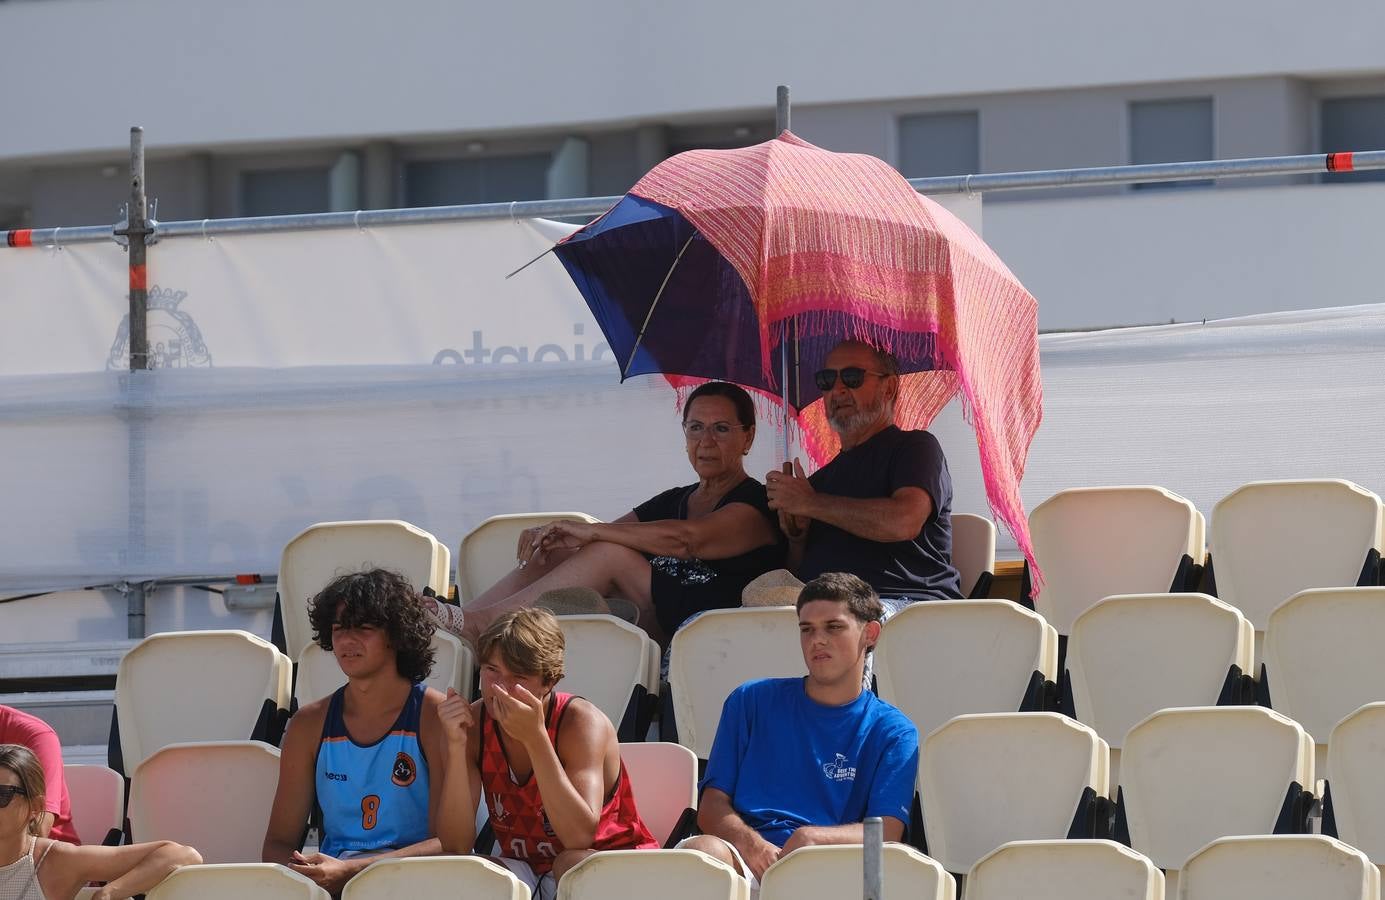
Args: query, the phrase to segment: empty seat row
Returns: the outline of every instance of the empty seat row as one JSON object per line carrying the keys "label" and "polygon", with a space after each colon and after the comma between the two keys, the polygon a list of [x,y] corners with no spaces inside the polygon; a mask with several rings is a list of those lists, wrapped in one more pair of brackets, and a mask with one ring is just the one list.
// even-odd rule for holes
{"label": "empty seat row", "polygon": [[[1305,896],[1340,900],[1380,900],[1380,872],[1359,851],[1339,841],[1318,835],[1233,836],[1211,842],[1185,861],[1174,897],[1184,900],[1297,900]],[[995,849],[972,868],[966,880],[967,900],[1107,900],[1116,896],[1135,900],[1164,900],[1165,877],[1145,856],[1106,840],[1013,842]],[[729,867],[693,850],[615,851],[595,854],[575,866],[557,887],[559,899],[654,896],[667,900],[749,900],[748,883]],[[434,857],[376,862],[351,880],[342,891],[343,900],[392,900],[396,897],[464,896],[476,900],[527,900],[530,891],[506,868],[479,857]],[[328,893],[305,877],[280,866],[264,864],[218,865],[185,866],[146,895],[152,900],[232,900],[250,896],[266,900],[326,900]],[[861,894],[863,885],[863,851],[859,845],[805,847],[773,864],[765,873],[759,893],[764,900],[836,900]],[[935,861],[902,845],[884,846],[881,900],[955,900],[956,880]]]}
{"label": "empty seat row", "polygon": [[1287,598],[1308,588],[1376,585],[1385,526],[1380,497],[1356,484],[1338,479],[1252,482],[1235,489],[1214,506],[1209,530],[1202,514],[1189,501],[1165,489],[1151,486],[1097,487],[1064,490],[1035,507],[1029,518],[1036,560],[1044,575],[1043,589],[1035,599],[1035,608],[1063,635],[1069,635],[1080,613],[1106,596],[1205,590],[1240,610],[1258,634],[1266,629],[1270,613]]}
{"label": "empty seat row", "polygon": [[1163,873],[1148,858],[1117,843],[1102,840],[1034,841],[1013,842],[995,849],[972,868],[965,883],[967,900],[1073,900],[1123,897],[1132,900],[1297,900],[1306,897],[1330,897],[1345,900],[1373,900],[1380,896],[1380,871],[1358,850],[1338,840],[1318,835],[1260,835],[1222,837],[1197,850],[1181,867],[1174,882],[1167,884]]}

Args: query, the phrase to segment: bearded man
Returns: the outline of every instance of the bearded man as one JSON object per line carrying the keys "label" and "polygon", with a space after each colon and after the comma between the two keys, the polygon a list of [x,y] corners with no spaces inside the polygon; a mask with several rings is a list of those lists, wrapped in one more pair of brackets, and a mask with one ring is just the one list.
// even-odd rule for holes
{"label": "bearded man", "polygon": [[828,419],[842,441],[839,453],[809,478],[795,459],[793,473],[770,472],[765,479],[770,508],[778,512],[781,528],[790,539],[788,565],[805,582],[827,572],[847,572],[859,576],[879,594],[887,615],[918,599],[961,599],[959,576],[951,561],[952,540],[951,519],[952,485],[946,459],[937,438],[925,430],[904,431],[894,424],[894,410],[900,387],[899,365],[891,353],[859,341],[842,341],[827,355],[824,368],[816,373],[816,382],[823,395]]}

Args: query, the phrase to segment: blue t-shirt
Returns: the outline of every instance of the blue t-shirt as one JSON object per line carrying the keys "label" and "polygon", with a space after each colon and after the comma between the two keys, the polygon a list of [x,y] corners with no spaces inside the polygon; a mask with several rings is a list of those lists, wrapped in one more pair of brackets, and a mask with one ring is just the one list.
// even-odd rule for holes
{"label": "blue t-shirt", "polygon": [[856,823],[872,816],[889,816],[907,824],[909,820],[919,757],[917,729],[903,713],[866,690],[855,700],[843,706],[825,706],[808,698],[802,678],[754,680],[735,689],[725,702],[700,790],[711,786],[726,793],[739,816],[769,842],[781,847],[797,828],[805,825],[832,826]]}

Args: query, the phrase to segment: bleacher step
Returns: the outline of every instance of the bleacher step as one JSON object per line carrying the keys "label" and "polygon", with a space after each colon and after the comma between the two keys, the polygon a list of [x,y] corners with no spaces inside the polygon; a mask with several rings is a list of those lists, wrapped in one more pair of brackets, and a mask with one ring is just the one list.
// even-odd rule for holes
{"label": "bleacher step", "polygon": [[58,691],[0,694],[0,703],[25,711],[46,721],[55,729],[66,755],[69,747],[100,746],[103,763],[109,734],[114,698],[114,690],[90,690],[86,691]]}

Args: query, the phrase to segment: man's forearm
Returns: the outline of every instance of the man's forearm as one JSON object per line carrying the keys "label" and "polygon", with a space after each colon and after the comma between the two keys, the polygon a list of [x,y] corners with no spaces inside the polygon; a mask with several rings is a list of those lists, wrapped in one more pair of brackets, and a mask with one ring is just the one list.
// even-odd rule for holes
{"label": "man's forearm", "polygon": [[441,841],[436,837],[432,837],[411,845],[386,852],[364,857],[354,857],[343,861],[354,865],[357,872],[364,869],[372,862],[381,859],[418,857],[425,856],[436,856],[442,854]]}
{"label": "man's forearm", "polygon": [[813,845],[860,844],[864,843],[864,828],[861,822],[835,826],[805,826],[799,830],[807,832],[811,836],[811,840],[807,842]]}
{"label": "man's forearm", "polygon": [[728,802],[710,803],[704,802],[698,820],[698,826],[703,832],[720,838],[736,846],[740,850],[746,843],[764,839],[753,828],[746,823]]}
{"label": "man's forearm", "polygon": [[442,852],[453,854],[466,854],[472,852],[476,837],[476,803],[471,796],[471,780],[467,760],[467,746],[465,742],[446,745],[445,756],[438,806],[434,814],[435,826]]}
{"label": "man's forearm", "polygon": [[594,842],[599,819],[599,809],[594,810],[571,782],[553,746],[544,733],[539,741],[534,741],[529,748],[533,774],[543,800],[544,812],[557,838],[566,849],[578,850],[590,848]]}
{"label": "man's forearm", "polygon": [[845,497],[818,493],[813,497],[806,514],[813,520],[834,526],[863,539],[885,543],[915,539],[922,527],[922,522],[915,522],[913,512],[894,497],[865,499]]}
{"label": "man's forearm", "polygon": [[262,861],[268,863],[275,863],[286,865],[293,861],[293,853],[298,849],[296,844],[291,844],[285,841],[273,839],[266,839],[262,847]]}

